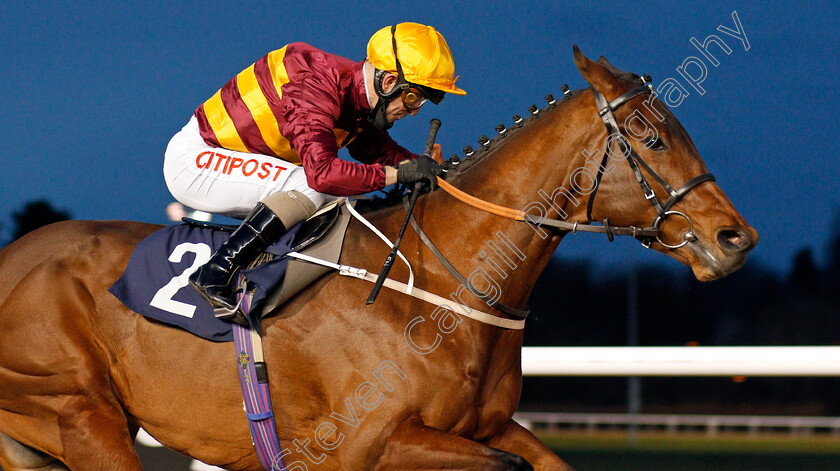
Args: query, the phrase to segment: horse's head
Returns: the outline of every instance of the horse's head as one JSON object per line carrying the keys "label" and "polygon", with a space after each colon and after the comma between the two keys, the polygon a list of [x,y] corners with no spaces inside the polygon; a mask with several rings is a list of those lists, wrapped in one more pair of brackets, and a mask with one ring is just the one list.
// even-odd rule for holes
{"label": "horse's head", "polygon": [[639,76],[618,70],[602,57],[597,62],[590,60],[575,46],[574,51],[575,63],[591,87],[597,110],[592,108],[592,119],[608,132],[601,136],[598,149],[590,149],[587,165],[596,177],[589,195],[588,219],[598,221],[608,220],[610,225],[621,226],[658,227],[660,235],[647,241],[650,247],[667,254],[690,266],[698,280],[709,281],[736,271],[745,261],[747,253],[758,242],[758,234],[736,210],[708,172],[690,137],[675,117]]}

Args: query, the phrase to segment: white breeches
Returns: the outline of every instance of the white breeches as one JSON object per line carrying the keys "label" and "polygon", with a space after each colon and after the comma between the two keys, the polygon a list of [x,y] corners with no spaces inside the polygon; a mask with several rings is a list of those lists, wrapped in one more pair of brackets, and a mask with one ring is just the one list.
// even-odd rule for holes
{"label": "white breeches", "polygon": [[336,197],[317,192],[308,186],[303,168],[274,157],[228,150],[207,145],[200,135],[197,119],[193,116],[184,128],[173,137],[167,146],[164,163],[164,176],[168,189],[179,202],[194,209],[241,219],[266,197],[277,192],[296,190],[308,197],[317,208]]}

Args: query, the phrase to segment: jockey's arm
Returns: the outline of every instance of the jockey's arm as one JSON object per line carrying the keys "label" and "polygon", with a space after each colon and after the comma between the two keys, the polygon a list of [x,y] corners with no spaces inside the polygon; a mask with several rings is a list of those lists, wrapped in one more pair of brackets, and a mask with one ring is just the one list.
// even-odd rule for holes
{"label": "jockey's arm", "polygon": [[[357,138],[348,146],[351,156],[357,160],[367,163],[379,163],[383,165],[386,177],[384,185],[388,186],[397,183],[397,171],[395,167],[399,162],[409,159],[417,159],[418,155],[410,152],[395,142],[386,131],[380,131],[371,128]],[[438,163],[442,163],[441,145],[435,144],[433,149],[432,156]]]}
{"label": "jockey's arm", "polygon": [[295,99],[293,115],[289,116],[283,133],[297,152],[305,171],[308,185],[316,191],[335,196],[347,196],[361,194],[380,189],[386,186],[386,172],[382,165],[365,165],[369,162],[357,163],[343,160],[338,157],[338,147],[334,130],[340,114],[340,109],[334,98],[325,87],[310,86],[294,92],[300,93],[300,99]]}
{"label": "jockey's arm", "polygon": [[335,196],[347,196],[361,194],[380,189],[386,186],[386,172],[382,165],[369,165],[346,161],[339,158],[337,154],[338,150],[335,137],[331,129],[310,126],[309,132],[291,141],[297,150],[306,174],[308,185],[316,191]]}

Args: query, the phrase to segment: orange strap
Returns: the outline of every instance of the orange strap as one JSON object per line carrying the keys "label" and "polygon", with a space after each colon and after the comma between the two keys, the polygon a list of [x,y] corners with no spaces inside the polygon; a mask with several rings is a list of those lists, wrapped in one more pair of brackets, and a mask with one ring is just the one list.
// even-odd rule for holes
{"label": "orange strap", "polygon": [[[636,237],[658,237],[659,227],[609,226],[606,218],[603,226],[597,226],[590,223],[568,222],[557,219],[549,219],[544,217],[524,219],[519,211],[485,201],[461,191],[438,176],[438,185],[445,191],[457,199],[471,206],[489,213],[517,221],[522,221],[540,226],[546,226],[564,231],[573,233],[582,232],[599,233],[606,234],[611,242],[615,235],[626,235]],[[701,175],[704,179],[707,174]]]}
{"label": "orange strap", "polygon": [[487,212],[513,220],[524,221],[523,217],[520,215],[520,211],[491,203],[468,194],[460,190],[447,182],[438,176],[437,181],[439,186],[445,191],[457,199],[469,205]]}

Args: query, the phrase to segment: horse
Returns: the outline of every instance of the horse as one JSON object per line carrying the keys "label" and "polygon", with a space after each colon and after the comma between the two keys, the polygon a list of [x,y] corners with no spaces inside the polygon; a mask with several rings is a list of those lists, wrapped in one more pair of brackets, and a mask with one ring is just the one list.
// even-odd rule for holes
{"label": "horse", "polygon": [[[534,283],[566,233],[596,229],[608,235],[633,234],[648,246],[689,266],[699,280],[715,280],[740,268],[759,238],[710,176],[691,139],[674,116],[638,75],[622,72],[602,57],[594,62],[574,46],[574,61],[590,88],[573,92],[531,115],[463,159],[448,160],[446,181],[481,202],[519,210],[519,218],[503,218],[486,210],[486,205],[467,206],[441,190],[420,196],[412,216],[454,268],[469,275],[473,287],[465,291],[414,231],[406,231],[400,249],[415,268],[415,285],[500,320],[512,320],[524,308]],[[230,344],[209,342],[131,312],[107,291],[123,271],[136,244],[161,226],[122,221],[64,221],[34,231],[0,251],[0,465],[5,470],[142,470],[132,442],[140,426],[169,448],[209,464],[232,470],[261,470],[242,408],[242,399]],[[522,330],[491,325],[392,290],[384,290],[373,305],[364,303],[370,284],[333,273],[324,276],[263,320],[263,342],[277,429],[287,469],[358,470],[569,470],[573,469],[512,418],[520,397]],[[390,249],[355,221],[347,229],[340,264],[376,270]],[[366,211],[367,218],[393,241],[406,214],[401,204]],[[407,267],[396,263],[390,277],[407,278]],[[668,183],[686,183],[675,191]]]}

